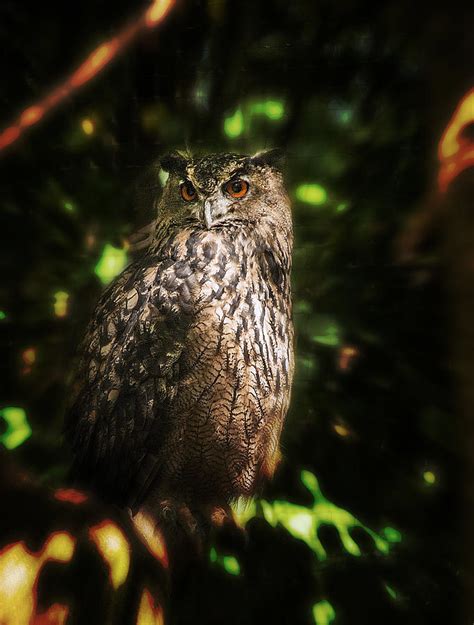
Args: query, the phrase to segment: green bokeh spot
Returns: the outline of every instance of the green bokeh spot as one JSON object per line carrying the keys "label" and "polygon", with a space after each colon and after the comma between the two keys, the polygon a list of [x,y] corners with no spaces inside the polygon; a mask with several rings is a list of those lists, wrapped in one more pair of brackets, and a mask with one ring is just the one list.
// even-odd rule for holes
{"label": "green bokeh spot", "polygon": [[313,321],[312,329],[313,333],[311,339],[316,343],[331,347],[338,347],[341,343],[341,330],[339,325],[333,320],[331,318],[324,315],[315,315]]}
{"label": "green bokeh spot", "polygon": [[285,116],[285,107],[282,101],[274,99],[270,99],[251,103],[244,103],[241,107],[237,108],[233,114],[224,119],[224,132],[229,138],[234,139],[240,136],[246,128],[248,129],[253,117],[266,117],[272,121],[279,121]]}
{"label": "green bokeh spot", "polygon": [[396,600],[398,596],[396,591],[390,586],[387,584],[384,585],[387,592],[392,599]]}
{"label": "green bokeh spot", "polygon": [[303,300],[299,300],[295,303],[294,308],[294,312],[297,314],[308,314],[312,312],[312,308],[311,304],[307,301]]}
{"label": "green bokeh spot", "polygon": [[239,107],[232,116],[225,118],[224,123],[224,131],[226,135],[230,138],[236,138],[241,135],[244,129],[244,119],[242,111]]}
{"label": "green bokeh spot", "polygon": [[300,474],[300,478],[302,483],[310,492],[314,497],[318,496],[319,492],[319,484],[317,479],[315,475],[309,471],[303,469]]}
{"label": "green bokeh spot", "polygon": [[54,301],[54,312],[57,317],[64,317],[67,313],[68,304],[69,298],[69,293],[65,291],[58,291],[53,295]]}
{"label": "green bokeh spot", "polygon": [[436,476],[434,472],[428,470],[423,473],[423,475],[424,481],[430,486],[435,484],[436,480]]}
{"label": "green bokeh spot", "polygon": [[267,101],[257,102],[249,106],[249,111],[250,115],[262,115],[273,121],[277,121],[283,118],[285,112],[285,108],[283,102],[278,100],[265,100]]}
{"label": "green bokeh spot", "polygon": [[352,115],[350,111],[346,110],[345,111],[341,111],[338,117],[339,121],[343,124],[347,124],[351,121],[352,117]]}
{"label": "green bokeh spot", "polygon": [[266,114],[269,119],[276,121],[281,119],[284,115],[285,111],[283,103],[279,101],[273,101],[271,100],[266,102]]}
{"label": "green bokeh spot", "polygon": [[315,205],[320,205],[324,204],[327,200],[327,193],[325,189],[321,185],[313,183],[315,184],[302,184],[297,187],[295,192],[297,200],[308,204]]}
{"label": "green bokeh spot", "polygon": [[234,556],[217,554],[215,547],[211,547],[209,554],[209,558],[211,562],[220,566],[230,575],[238,576],[240,573],[240,564],[238,560]]}
{"label": "green bokeh spot", "polygon": [[312,356],[302,356],[298,358],[298,365],[309,371],[315,371],[317,366],[316,359]]}
{"label": "green bokeh spot", "polygon": [[95,268],[95,272],[103,284],[108,284],[124,269],[127,264],[127,252],[123,249],[117,248],[107,243],[104,248],[101,256]]}
{"label": "green bokeh spot", "polygon": [[396,543],[401,542],[401,533],[397,530],[391,527],[387,527],[383,529],[383,533],[387,540],[392,543]]}
{"label": "green bokeh spot", "polygon": [[240,575],[240,565],[237,559],[233,556],[224,556],[222,559],[224,570],[225,568],[226,572],[232,575]]}
{"label": "green bokeh spot", "polygon": [[2,310],[0,310],[0,321],[6,319],[7,317],[6,313]]}
{"label": "green bokeh spot", "polygon": [[315,625],[330,625],[334,620],[336,615],[333,607],[326,599],[317,603],[313,607],[313,617]]}
{"label": "green bokeh spot", "polygon": [[65,201],[63,204],[65,210],[69,212],[73,212],[75,211],[75,207],[72,202],[68,201]]}
{"label": "green bokeh spot", "polygon": [[31,435],[32,431],[27,419],[26,413],[24,409],[17,407],[5,407],[0,412],[0,416],[4,419],[7,424],[7,429],[0,437],[0,442],[9,450],[15,449],[28,439]]}

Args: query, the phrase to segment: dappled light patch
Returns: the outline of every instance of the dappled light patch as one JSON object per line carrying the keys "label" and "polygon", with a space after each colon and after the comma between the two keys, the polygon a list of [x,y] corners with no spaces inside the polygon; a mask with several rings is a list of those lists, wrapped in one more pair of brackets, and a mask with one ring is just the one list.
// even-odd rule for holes
{"label": "dappled light patch", "polygon": [[438,148],[438,157],[440,161],[440,168],[438,176],[438,187],[441,192],[445,192],[452,180],[460,174],[464,169],[474,166],[474,144],[470,139],[463,136],[463,131],[470,125],[474,124],[474,88],[465,94],[459,103],[442,136]]}
{"label": "dappled light patch", "polygon": [[339,537],[346,552],[351,555],[357,557],[361,555],[361,549],[351,536],[350,531],[357,528],[361,529],[371,537],[377,550],[383,554],[389,554],[391,545],[401,541],[401,534],[395,529],[390,527],[384,528],[381,534],[376,533],[357,519],[354,515],[330,501],[322,494],[316,475],[304,469],[301,473],[301,481],[314,497],[314,504],[310,507],[303,506],[287,501],[268,501],[261,499],[255,501],[242,508],[236,507],[236,516],[240,523],[245,524],[255,516],[261,516],[273,527],[280,525],[296,538],[305,542],[315,554],[319,561],[327,560],[327,553],[318,535],[319,529],[323,526],[332,526],[337,530]]}
{"label": "dappled light patch", "polygon": [[101,256],[95,267],[94,271],[104,285],[109,283],[124,269],[127,263],[127,253],[125,249],[117,248],[110,244],[106,244],[103,249]]}
{"label": "dappled light patch", "polygon": [[110,580],[115,590],[124,583],[128,575],[130,564],[130,546],[128,541],[121,529],[113,522],[108,519],[89,529],[89,535],[91,539],[96,545],[99,552],[109,567]]}
{"label": "dappled light patch", "polygon": [[49,561],[68,563],[73,557],[76,541],[68,532],[55,532],[49,536],[43,548],[36,552],[30,551],[22,541],[8,545],[0,551],[0,624],[5,625],[26,625],[55,624],[60,625],[65,622],[68,612],[68,607],[56,604],[44,614],[32,620],[36,616],[37,600],[37,584],[40,573],[44,565]]}
{"label": "dappled light patch", "polygon": [[315,625],[329,625],[335,620],[336,614],[332,605],[326,600],[322,600],[313,606],[313,617]]}
{"label": "dappled light patch", "polygon": [[143,591],[141,598],[136,623],[136,625],[164,625],[164,618],[163,611],[160,604],[155,601],[150,591],[146,587]]}
{"label": "dappled light patch", "polygon": [[7,449],[12,450],[16,448],[22,444],[31,436],[32,432],[30,425],[28,421],[26,412],[23,408],[11,406],[0,409],[0,415],[6,423],[7,426],[5,431],[0,436],[0,441]]}
{"label": "dappled light patch", "polygon": [[263,100],[253,100],[244,102],[231,114],[224,118],[223,126],[224,132],[229,139],[235,139],[241,136],[245,132],[250,130],[252,123],[255,118],[263,118],[273,122],[279,122],[285,117],[285,105],[282,100],[274,98]]}
{"label": "dappled light patch", "polygon": [[216,564],[226,571],[226,573],[236,576],[240,575],[241,569],[240,564],[238,560],[235,556],[231,555],[226,555],[219,553],[215,547],[210,548],[209,558],[212,564]]}

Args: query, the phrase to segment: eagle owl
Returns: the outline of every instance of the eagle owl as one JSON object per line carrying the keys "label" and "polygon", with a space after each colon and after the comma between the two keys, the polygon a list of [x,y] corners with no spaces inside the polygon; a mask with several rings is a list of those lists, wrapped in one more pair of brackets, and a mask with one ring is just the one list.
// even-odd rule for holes
{"label": "eagle owl", "polygon": [[272,475],[279,459],[279,438],[289,402],[293,370],[293,337],[290,282],[292,247],[291,210],[276,150],[249,156],[223,153],[192,159],[175,153],[161,159],[161,167],[170,174],[161,197],[146,252],[107,288],[98,304],[80,350],[80,363],[73,387],[72,401],[64,430],[73,450],[75,472],[82,481],[95,487],[106,498],[130,509],[134,515],[144,505],[157,516],[176,500],[189,511],[206,509],[211,517],[218,510],[227,510],[231,501],[254,494],[264,479]]}

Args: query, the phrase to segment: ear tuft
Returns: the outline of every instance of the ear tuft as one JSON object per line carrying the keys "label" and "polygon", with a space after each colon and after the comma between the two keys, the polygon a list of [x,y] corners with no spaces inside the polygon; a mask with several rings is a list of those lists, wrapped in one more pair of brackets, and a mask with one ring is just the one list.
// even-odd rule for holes
{"label": "ear tuft", "polygon": [[178,152],[172,152],[160,158],[160,163],[163,170],[164,170],[171,174],[175,173],[183,175],[186,173],[187,159]]}
{"label": "ear tuft", "polygon": [[284,167],[286,158],[283,150],[279,148],[271,149],[259,152],[253,156],[251,160],[255,165],[266,166],[270,167],[278,171],[282,171]]}

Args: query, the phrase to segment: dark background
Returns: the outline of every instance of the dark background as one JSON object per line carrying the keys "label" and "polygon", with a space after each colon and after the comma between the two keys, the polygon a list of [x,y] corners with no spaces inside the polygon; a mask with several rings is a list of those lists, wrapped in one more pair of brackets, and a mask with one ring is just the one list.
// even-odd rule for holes
{"label": "dark background", "polygon": [[[399,262],[397,242],[410,216],[423,209],[437,174],[436,145],[457,104],[472,83],[472,17],[461,2],[434,3],[325,1],[182,0],[158,29],[144,33],[122,56],[0,155],[2,244],[0,294],[3,386],[0,408],[23,407],[33,431],[30,438],[9,452],[47,486],[64,483],[70,458],[61,441],[63,411],[75,347],[103,286],[95,271],[106,244],[123,249],[128,236],[153,217],[152,202],[159,190],[158,169],[146,167],[164,151],[188,147],[194,152],[227,151],[250,153],[265,147],[281,146],[288,152],[287,181],[293,202],[296,239],[293,274],[298,366],[292,404],[283,437],[284,463],[263,495],[268,502],[276,500],[311,507],[311,497],[299,480],[302,468],[315,473],[325,498],[380,535],[387,526],[400,532],[402,540],[381,554],[364,528],[350,530],[362,553],[350,555],[330,520],[318,532],[328,557],[322,560],[284,526],[270,527],[259,512],[248,522],[249,546],[239,557],[242,574],[237,577],[216,564],[190,588],[176,620],[185,623],[247,623],[330,624],[321,614],[327,600],[335,612],[335,625],[395,623],[458,624],[470,622],[463,606],[473,580],[464,550],[466,468],[463,423],[457,407],[452,361],[453,321],[439,234],[408,264]],[[5,0],[0,4],[1,76],[0,106],[2,127],[66,76],[103,40],[110,38],[147,6],[129,1],[21,3]],[[319,184],[317,203],[301,202],[301,184]],[[68,293],[66,315],[54,314],[56,293]],[[84,132],[84,119],[92,121],[92,134]],[[232,117],[242,111],[243,128]]]}

